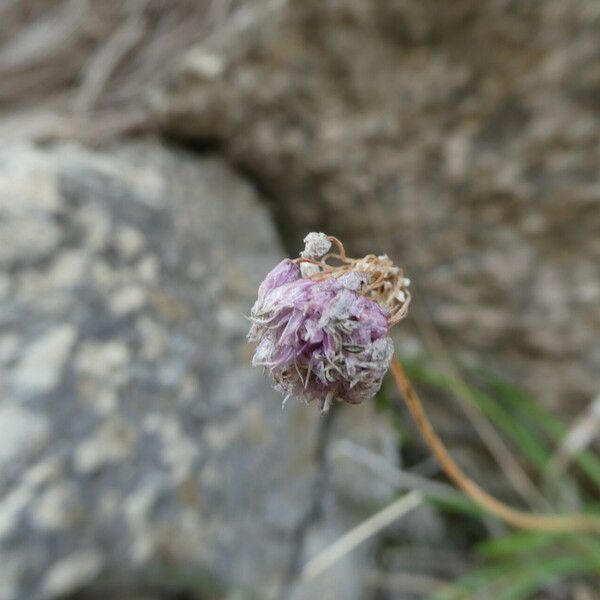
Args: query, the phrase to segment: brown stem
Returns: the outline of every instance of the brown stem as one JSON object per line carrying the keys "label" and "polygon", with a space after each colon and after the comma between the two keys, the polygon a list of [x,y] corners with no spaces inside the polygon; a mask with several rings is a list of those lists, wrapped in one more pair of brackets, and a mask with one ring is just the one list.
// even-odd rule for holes
{"label": "brown stem", "polygon": [[444,444],[438,436],[424,410],[421,402],[398,358],[394,356],[391,365],[391,372],[398,387],[420,431],[431,450],[438,460],[448,476],[454,483],[483,508],[512,525],[523,529],[536,530],[550,532],[571,532],[575,531],[600,534],[600,518],[590,515],[578,514],[548,515],[525,512],[512,508],[489,494],[465,474],[451,456]]}

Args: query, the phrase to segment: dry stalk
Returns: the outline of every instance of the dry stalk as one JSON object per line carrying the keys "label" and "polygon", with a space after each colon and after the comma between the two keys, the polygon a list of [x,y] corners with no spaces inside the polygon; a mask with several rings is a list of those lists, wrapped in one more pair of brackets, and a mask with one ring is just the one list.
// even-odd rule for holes
{"label": "dry stalk", "polygon": [[465,474],[451,456],[448,450],[435,431],[424,410],[423,405],[397,357],[394,357],[391,364],[392,375],[420,431],[429,447],[440,463],[449,478],[472,499],[483,508],[510,524],[523,529],[551,532],[576,532],[600,534],[600,517],[582,514],[542,514],[526,512],[515,509],[500,501],[489,494]]}

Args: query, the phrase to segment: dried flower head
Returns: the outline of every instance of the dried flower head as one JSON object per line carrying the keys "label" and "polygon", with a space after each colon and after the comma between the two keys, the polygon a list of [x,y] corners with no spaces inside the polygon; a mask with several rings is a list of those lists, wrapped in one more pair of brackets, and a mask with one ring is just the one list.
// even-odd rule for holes
{"label": "dried flower head", "polygon": [[[252,324],[248,338],[257,345],[252,365],[267,368],[275,382],[275,387],[284,394],[286,400],[292,396],[303,398],[307,403],[316,400],[325,413],[334,399],[355,404],[373,397],[380,387],[393,355],[393,345],[388,329],[405,316],[410,298],[407,287],[409,282],[387,257],[370,255],[360,259],[348,258],[340,241],[322,233],[310,233],[305,239],[305,248],[296,260],[284,259],[267,276],[259,288],[257,300],[251,311]],[[329,252],[333,243],[337,246],[337,252]]]}

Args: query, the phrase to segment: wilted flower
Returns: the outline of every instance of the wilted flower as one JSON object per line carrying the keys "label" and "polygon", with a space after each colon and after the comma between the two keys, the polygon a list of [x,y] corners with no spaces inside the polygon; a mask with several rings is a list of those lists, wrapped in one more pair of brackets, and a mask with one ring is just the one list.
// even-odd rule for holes
{"label": "wilted flower", "polygon": [[[393,345],[387,331],[400,312],[404,314],[408,296],[400,288],[382,291],[392,284],[388,273],[375,269],[373,259],[381,266],[383,258],[367,257],[358,261],[347,258],[339,241],[321,234],[312,233],[305,238],[306,248],[297,260],[285,259],[269,273],[259,288],[257,300],[251,311],[252,324],[248,337],[257,344],[253,365],[262,366],[269,371],[275,382],[275,387],[287,397],[296,396],[308,401],[317,400],[322,411],[327,411],[333,399],[357,404],[373,397],[380,387],[393,355]],[[334,267],[328,265],[325,259],[317,260],[330,249],[332,240],[339,245],[340,253],[337,257],[342,264]],[[395,269],[392,279],[402,272],[388,262],[384,267]],[[360,269],[351,268],[362,262]],[[402,291],[404,300],[397,299]]]}

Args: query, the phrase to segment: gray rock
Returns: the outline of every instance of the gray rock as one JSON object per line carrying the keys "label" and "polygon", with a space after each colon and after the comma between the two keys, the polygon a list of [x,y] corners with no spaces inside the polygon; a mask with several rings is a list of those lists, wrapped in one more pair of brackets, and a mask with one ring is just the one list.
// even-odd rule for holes
{"label": "gray rock", "polygon": [[[148,141],[121,145],[99,153],[67,144],[45,149],[14,145],[0,147],[0,223],[18,239],[19,228],[46,227],[49,237],[1,254],[11,291],[2,301],[0,316],[0,594],[1,600],[38,600],[56,598],[83,590],[130,598],[156,588],[190,591],[198,596],[225,589],[242,597],[280,598],[289,587],[316,503],[315,486],[324,471],[317,449],[322,420],[315,411],[292,401],[282,412],[281,401],[258,371],[250,368],[244,316],[254,299],[258,282],[280,257],[275,231],[252,188],[216,158],[200,158]],[[345,514],[341,497],[331,490],[328,503],[340,503],[337,514]],[[323,524],[334,537],[344,530],[335,522]],[[336,590],[336,578],[329,578],[328,588]],[[353,584],[359,595],[360,580]]]}
{"label": "gray rock", "polygon": [[42,416],[30,410],[21,407],[14,402],[9,400],[0,405],[0,425],[2,433],[0,437],[0,463],[9,465],[13,460],[17,460],[24,455],[34,452],[38,447],[43,447],[49,436],[49,428],[46,419]]}
{"label": "gray rock", "polygon": [[[398,452],[396,435],[391,429],[385,417],[377,412],[373,404],[364,403],[348,409],[337,406],[327,439],[319,488],[320,501],[315,507],[314,517],[307,523],[304,532],[304,543],[299,556],[299,563],[304,566],[321,551],[337,541],[341,533],[348,532],[377,510],[384,507],[394,498],[396,491],[381,475],[367,469],[349,453],[343,454],[337,451],[338,446],[346,445],[358,449],[367,449],[392,467],[397,466]],[[346,554],[327,570],[313,578],[300,578],[291,585],[290,600],[302,600],[310,598],[343,598],[347,600],[361,600],[367,596],[365,585],[366,575],[369,570],[377,567],[378,534]]]}
{"label": "gray rock", "polygon": [[[31,395],[43,393],[51,391],[58,383],[76,336],[76,329],[70,324],[59,324],[33,341],[30,346],[25,349],[13,373],[12,382],[16,393],[25,397]],[[55,276],[49,275],[49,281],[56,281]]]}
{"label": "gray rock", "polygon": [[598,317],[600,264],[599,105],[600,12],[596,0],[513,3],[502,0],[419,1],[308,0],[261,3],[232,19],[229,30],[191,51],[167,89],[153,99],[157,119],[165,131],[195,141],[217,141],[231,160],[245,169],[269,195],[276,216],[294,248],[309,230],[324,230],[343,238],[352,252],[387,252],[399,258],[419,287],[416,302],[426,302],[451,351],[506,372],[552,405],[572,413],[593,397],[600,385],[600,321]]}
{"label": "gray rock", "polygon": [[46,597],[59,597],[72,592],[97,577],[101,571],[104,562],[103,557],[99,552],[93,551],[80,551],[72,556],[65,557],[61,560],[54,563],[45,576],[42,586],[42,594]]}

